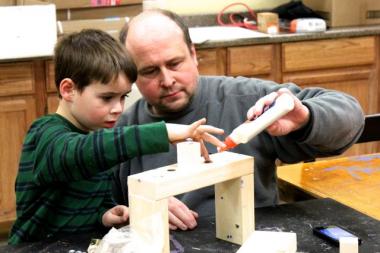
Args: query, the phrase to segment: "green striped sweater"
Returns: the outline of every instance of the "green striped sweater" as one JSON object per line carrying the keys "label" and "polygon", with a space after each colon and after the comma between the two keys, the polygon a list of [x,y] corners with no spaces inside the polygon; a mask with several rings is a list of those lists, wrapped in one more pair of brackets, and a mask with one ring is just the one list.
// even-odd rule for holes
{"label": "green striped sweater", "polygon": [[166,128],[163,122],[137,126],[121,127],[110,129],[103,129],[88,133],[82,131],[58,114],[53,114],[42,117],[34,122],[26,135],[23,146],[16,183],[17,219],[10,233],[9,244],[16,244],[23,242],[41,240],[59,234],[91,231],[101,224],[101,218],[105,211],[116,205],[111,196],[112,177],[110,168],[119,163],[140,155],[168,151],[169,142]]}

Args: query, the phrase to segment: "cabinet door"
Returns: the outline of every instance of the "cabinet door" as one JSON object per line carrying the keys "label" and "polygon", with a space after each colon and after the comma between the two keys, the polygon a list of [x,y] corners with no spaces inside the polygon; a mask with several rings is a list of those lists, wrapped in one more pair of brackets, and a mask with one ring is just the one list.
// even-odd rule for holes
{"label": "cabinet door", "polygon": [[226,70],[226,54],[225,49],[221,48],[217,48],[219,49],[205,49],[197,50],[197,55],[198,67],[200,74],[205,75],[225,75],[226,73],[225,68]]}
{"label": "cabinet door", "polygon": [[[310,87],[314,86],[341,91],[350,94],[358,100],[362,107],[365,114],[377,113],[378,87],[378,74],[376,58],[376,47],[378,47],[378,41],[372,35],[367,37],[349,38],[288,43],[282,44],[282,56],[283,82],[292,82],[304,87]],[[364,144],[356,144],[343,155],[355,155],[379,152],[378,143],[366,143]]]}
{"label": "cabinet door", "polygon": [[301,42],[285,43],[282,46],[282,66],[283,72],[289,72],[310,70],[346,67],[374,64],[376,59],[375,50],[376,45],[374,36],[368,36],[370,37],[348,38],[336,39]]}
{"label": "cabinet door", "polygon": [[375,68],[371,67],[355,67],[342,69],[338,69],[318,71],[314,71],[291,73],[285,73],[283,76],[283,82],[292,82],[302,87],[322,87],[324,88],[342,91],[355,97],[360,103],[365,113],[367,114],[376,112],[376,93],[371,92],[378,89],[374,86],[373,77],[375,74]]}
{"label": "cabinet door", "polygon": [[21,62],[17,63],[1,64],[0,67],[0,96],[7,96],[17,94],[15,95],[26,94],[30,94],[35,92],[34,71],[34,66],[32,62]]}
{"label": "cabinet door", "polygon": [[[300,75],[289,77],[291,76],[285,76],[285,81],[290,81],[298,84],[304,88],[316,86],[328,89],[338,90],[346,93],[356,98],[362,106],[364,113],[368,114],[370,111],[371,103],[374,94],[371,93],[370,76],[369,70],[360,69],[352,70],[351,71],[347,70],[336,72],[334,76],[331,72],[328,76],[333,80],[326,79],[326,73],[322,74],[312,73],[302,75],[302,80]],[[378,152],[378,144],[374,142],[372,143],[356,144],[351,148],[345,152],[344,156],[366,154]],[[349,77],[350,75],[351,79],[346,79],[342,76]],[[340,75],[343,78],[339,78]]]}
{"label": "cabinet door", "polygon": [[36,118],[36,102],[34,98],[30,96],[24,96],[26,97],[4,98],[0,98],[0,169],[0,224],[8,224],[15,219],[16,215],[15,196],[15,180],[18,170],[18,163],[24,137],[31,123]]}
{"label": "cabinet door", "polygon": [[277,53],[279,50],[279,46],[275,45],[254,45],[256,46],[233,47],[227,49],[227,75],[238,76],[258,77],[271,80],[278,81],[278,76],[280,76],[279,59],[279,54]]}

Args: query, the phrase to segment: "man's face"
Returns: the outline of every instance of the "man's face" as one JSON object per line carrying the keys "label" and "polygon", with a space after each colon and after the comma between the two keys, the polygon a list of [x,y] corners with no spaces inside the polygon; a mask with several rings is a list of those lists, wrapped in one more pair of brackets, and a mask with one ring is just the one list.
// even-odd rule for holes
{"label": "man's face", "polygon": [[[132,26],[129,31],[126,43],[127,48],[131,54],[137,66],[138,72],[138,78],[136,83],[141,93],[152,107],[152,112],[159,114],[166,114],[172,112],[177,112],[183,109],[187,106],[193,95],[197,86],[198,73],[196,56],[194,48],[190,51],[185,42],[180,28],[172,21],[165,17],[161,17],[161,19],[156,20],[154,24],[149,25],[145,24],[143,30],[137,25]],[[160,22],[165,22],[168,24],[161,24],[164,29],[155,28],[155,25],[160,26]]]}
{"label": "man's face", "polygon": [[112,81],[108,84],[93,83],[86,87],[80,93],[78,90],[74,90],[74,96],[71,104],[70,111],[71,116],[70,117],[75,125],[81,129],[87,131],[95,130],[101,128],[110,128],[114,126],[116,121],[120,116],[123,110],[125,97],[131,90],[131,84],[123,73],[117,79]]}

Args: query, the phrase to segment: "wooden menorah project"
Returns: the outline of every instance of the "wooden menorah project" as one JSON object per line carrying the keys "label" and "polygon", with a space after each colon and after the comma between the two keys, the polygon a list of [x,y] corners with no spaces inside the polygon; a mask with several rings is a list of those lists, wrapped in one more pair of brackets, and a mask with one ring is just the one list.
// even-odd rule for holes
{"label": "wooden menorah project", "polygon": [[254,230],[254,199],[253,166],[253,157],[229,152],[222,152],[210,156],[212,163],[204,163],[200,159],[196,159],[184,168],[175,164],[133,175],[128,177],[130,220],[131,229],[139,235],[143,237],[144,243],[151,244],[152,240],[162,242],[156,252],[170,253],[168,214],[168,198],[172,196],[198,189],[211,185],[215,185],[215,209],[216,237],[227,241],[241,245]]}

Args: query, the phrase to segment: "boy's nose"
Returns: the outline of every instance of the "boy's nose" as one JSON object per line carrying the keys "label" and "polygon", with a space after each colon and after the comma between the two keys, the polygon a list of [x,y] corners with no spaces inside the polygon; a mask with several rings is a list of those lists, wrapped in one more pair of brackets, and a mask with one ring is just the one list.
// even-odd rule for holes
{"label": "boy's nose", "polygon": [[111,111],[112,114],[118,113],[121,113],[123,111],[124,105],[124,101],[116,103],[115,104],[112,108]]}

